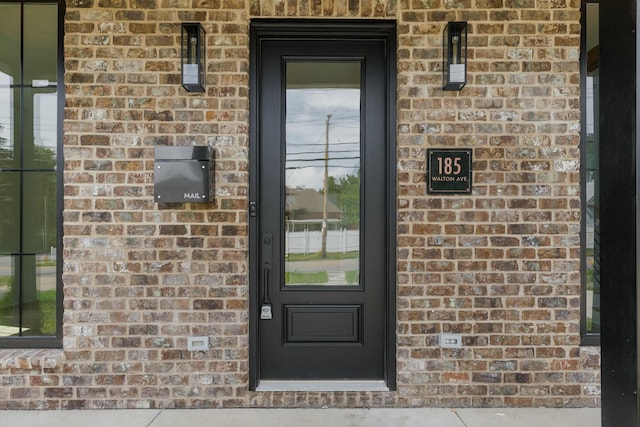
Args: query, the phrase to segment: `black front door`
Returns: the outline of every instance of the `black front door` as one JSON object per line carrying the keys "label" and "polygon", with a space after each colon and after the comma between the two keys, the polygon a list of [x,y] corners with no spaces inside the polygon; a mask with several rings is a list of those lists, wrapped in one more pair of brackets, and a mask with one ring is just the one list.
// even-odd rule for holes
{"label": "black front door", "polygon": [[393,163],[390,144],[390,120],[389,33],[384,37],[359,34],[351,29],[342,32],[311,34],[270,25],[268,31],[252,31],[255,66],[252,78],[255,107],[253,125],[251,211],[253,304],[258,380],[307,379],[344,379],[359,380],[384,379],[387,372],[386,357],[389,341],[390,224],[394,224],[389,201],[392,190],[390,167]]}

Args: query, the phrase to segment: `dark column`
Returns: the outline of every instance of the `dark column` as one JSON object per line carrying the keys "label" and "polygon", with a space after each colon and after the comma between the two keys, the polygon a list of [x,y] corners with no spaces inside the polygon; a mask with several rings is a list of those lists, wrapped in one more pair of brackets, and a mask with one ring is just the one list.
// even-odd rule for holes
{"label": "dark column", "polygon": [[636,0],[604,1],[600,2],[600,105],[601,227],[601,301],[602,315],[601,334],[602,356],[602,427],[638,427],[637,317],[636,226],[636,81]]}

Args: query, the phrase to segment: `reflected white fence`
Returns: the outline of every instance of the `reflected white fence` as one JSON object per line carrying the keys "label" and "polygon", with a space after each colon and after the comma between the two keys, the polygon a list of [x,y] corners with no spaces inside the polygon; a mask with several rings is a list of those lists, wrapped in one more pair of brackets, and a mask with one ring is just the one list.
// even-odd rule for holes
{"label": "reflected white fence", "polygon": [[[311,231],[305,230],[303,231],[286,231],[285,235],[286,247],[286,254],[294,253],[301,254],[315,253],[320,251],[322,246],[322,231]],[[333,253],[343,253],[360,250],[359,230],[348,230],[343,228],[338,230],[328,230],[327,234],[326,251]]]}

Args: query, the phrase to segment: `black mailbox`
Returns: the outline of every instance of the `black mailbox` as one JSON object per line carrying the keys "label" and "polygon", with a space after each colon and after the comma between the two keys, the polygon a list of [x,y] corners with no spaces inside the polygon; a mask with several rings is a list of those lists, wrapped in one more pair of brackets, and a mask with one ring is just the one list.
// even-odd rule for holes
{"label": "black mailbox", "polygon": [[156,202],[165,203],[176,202],[180,203],[189,202],[210,202],[212,198],[210,192],[210,184],[212,176],[212,171],[210,166],[212,154],[212,148],[205,146],[159,146],[155,148],[154,185],[154,198]]}

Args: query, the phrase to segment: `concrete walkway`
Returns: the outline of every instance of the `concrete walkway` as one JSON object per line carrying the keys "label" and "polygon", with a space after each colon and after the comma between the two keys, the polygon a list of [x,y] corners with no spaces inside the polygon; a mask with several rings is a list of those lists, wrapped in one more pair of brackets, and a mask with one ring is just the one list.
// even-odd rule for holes
{"label": "concrete walkway", "polygon": [[588,408],[568,409],[455,409],[430,408],[401,408],[397,409],[245,409],[159,410],[92,410],[70,411],[0,411],[0,426],[26,427],[206,427],[378,427],[601,427],[600,410]]}

